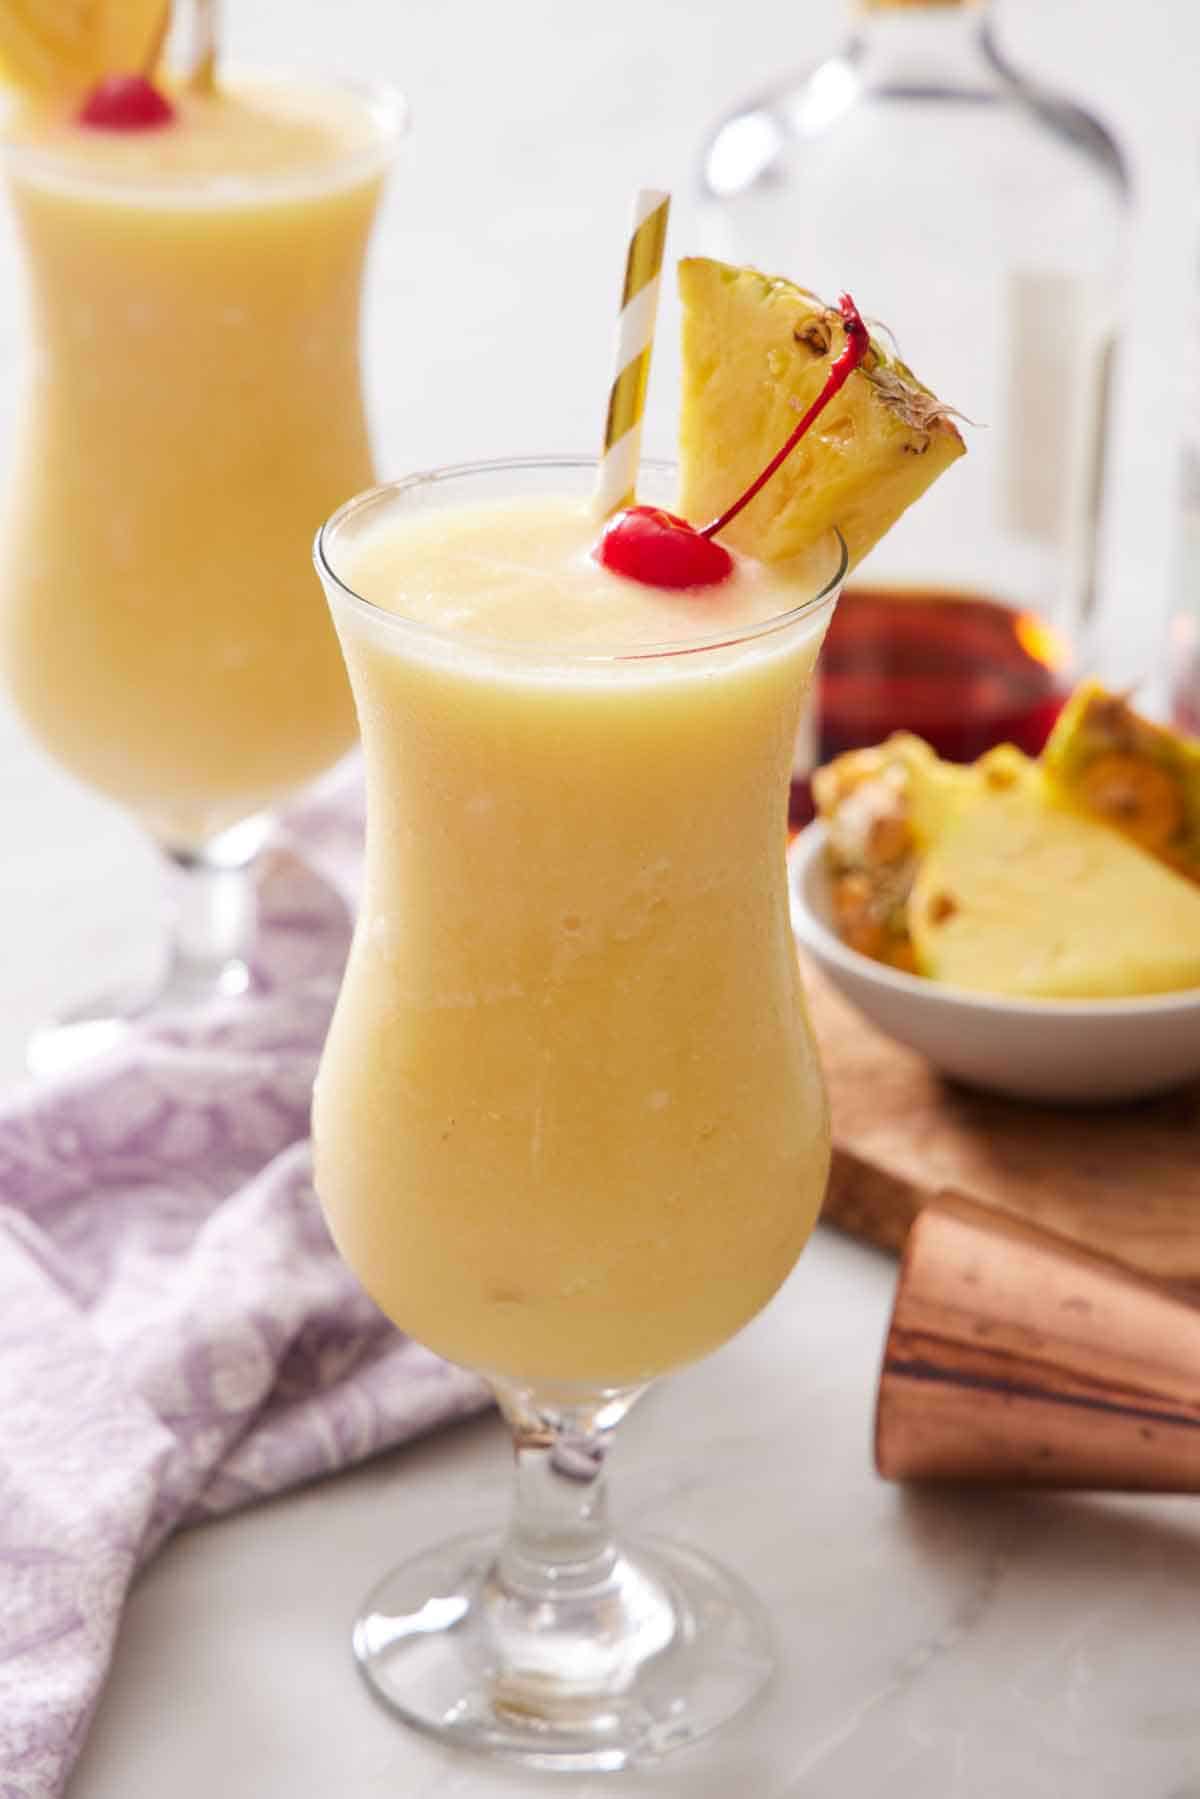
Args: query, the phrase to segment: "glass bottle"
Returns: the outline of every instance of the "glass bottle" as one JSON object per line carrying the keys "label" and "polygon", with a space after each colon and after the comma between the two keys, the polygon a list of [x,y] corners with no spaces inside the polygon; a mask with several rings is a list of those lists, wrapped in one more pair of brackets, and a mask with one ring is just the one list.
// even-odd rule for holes
{"label": "glass bottle", "polygon": [[1071,682],[1087,665],[1094,621],[1105,436],[1128,181],[1121,153],[1107,130],[1082,108],[1015,72],[994,41],[988,0],[858,0],[850,39],[838,54],[730,114],[713,131],[702,153],[703,239],[711,254],[792,275],[829,298],[848,288],[880,329],[894,323],[905,361],[967,420],[968,454],[892,529],[844,594],[825,646],[816,716],[817,744],[798,747],[793,818],[806,816],[805,767],[900,727],[917,730],[945,756],[965,760],[1005,738],[1036,754]]}

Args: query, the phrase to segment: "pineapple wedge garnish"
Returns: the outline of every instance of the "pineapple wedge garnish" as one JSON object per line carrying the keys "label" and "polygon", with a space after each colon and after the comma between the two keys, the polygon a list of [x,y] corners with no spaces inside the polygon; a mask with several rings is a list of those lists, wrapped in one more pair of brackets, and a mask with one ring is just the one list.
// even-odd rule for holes
{"label": "pineapple wedge garnish", "polygon": [[1044,766],[1057,785],[1083,810],[1109,824],[1187,878],[1200,884],[1200,743],[1140,717],[1124,698],[1091,681],[1080,686],[1066,705],[1042,754]]}
{"label": "pineapple wedge garnish", "polygon": [[[679,262],[683,376],[679,447],[681,512],[698,524],[716,517],[757,477],[818,393],[846,338],[841,314],[792,282],[708,259],[690,257]],[[845,539],[851,569],[966,447],[946,408],[896,356],[873,338],[868,355],[760,493],[722,533],[723,541],[766,562],[795,556],[836,527]]]}
{"label": "pineapple wedge garnish", "polygon": [[165,39],[170,11],[169,0],[0,0],[0,82],[31,98],[68,101],[80,97],[105,75],[150,72]]}

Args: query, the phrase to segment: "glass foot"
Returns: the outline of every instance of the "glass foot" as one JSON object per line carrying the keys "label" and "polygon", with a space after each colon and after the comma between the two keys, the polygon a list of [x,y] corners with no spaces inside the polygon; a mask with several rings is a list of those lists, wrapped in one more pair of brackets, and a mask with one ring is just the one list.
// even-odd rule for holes
{"label": "glass foot", "polygon": [[496,1539],[471,1536],[438,1546],[394,1570],[371,1594],[353,1629],[353,1649],[365,1680],[379,1699],[406,1722],[455,1746],[545,1769],[596,1773],[652,1762],[703,1737],[742,1710],[768,1682],[773,1666],[769,1624],[759,1603],[740,1581],[694,1550],[655,1538],[617,1549],[602,1581],[574,1591],[552,1618],[498,1578]]}
{"label": "glass foot", "polygon": [[56,1075],[81,1065],[118,1047],[128,1034],[136,1015],[114,1004],[101,1003],[96,1006],[47,1023],[35,1029],[26,1046],[26,1064],[30,1073],[39,1077]]}
{"label": "glass foot", "polygon": [[170,924],[159,978],[92,1001],[37,1029],[26,1049],[26,1064],[35,1077],[63,1073],[115,1048],[150,1013],[189,1010],[213,1001],[238,997],[250,989],[253,977],[246,957],[254,940],[257,899],[255,866],[271,823],[266,814],[250,817],[194,850],[163,849],[170,903]]}
{"label": "glass foot", "polygon": [[211,1000],[236,997],[248,991],[252,978],[247,963],[234,957],[205,981],[165,979],[157,985],[106,997],[71,1011],[36,1028],[26,1046],[26,1067],[34,1076],[50,1076],[68,1071],[118,1047],[131,1032],[152,1011],[190,1008]]}

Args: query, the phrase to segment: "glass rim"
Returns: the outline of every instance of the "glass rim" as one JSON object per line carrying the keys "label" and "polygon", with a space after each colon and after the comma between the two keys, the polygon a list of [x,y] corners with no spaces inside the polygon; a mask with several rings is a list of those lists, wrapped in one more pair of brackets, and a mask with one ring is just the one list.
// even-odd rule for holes
{"label": "glass rim", "polygon": [[269,65],[262,67],[233,65],[227,76],[234,90],[241,83],[267,86],[306,82],[316,91],[339,93],[362,102],[376,129],[371,141],[347,150],[326,163],[306,163],[279,172],[244,176],[233,171],[157,175],[152,171],[127,174],[113,168],[95,169],[85,159],[52,146],[14,142],[5,134],[22,111],[20,101],[10,102],[0,120],[0,165],[7,177],[16,173],[58,188],[135,204],[157,203],[193,206],[230,206],[336,190],[385,171],[410,126],[411,112],[404,93],[390,81],[291,66]]}
{"label": "glass rim", "polygon": [[[837,546],[836,567],[803,602],[743,627],[725,629],[679,639],[581,649],[540,641],[517,644],[497,639],[445,630],[382,606],[358,593],[335,569],[331,543],[341,529],[364,512],[415,491],[434,488],[465,478],[542,470],[595,472],[599,461],[595,455],[555,454],[481,460],[424,469],[394,480],[377,484],[349,498],[317,529],[312,558],[323,584],[354,612],[394,637],[439,647],[485,653],[521,664],[550,663],[561,666],[592,667],[667,660],[750,644],[808,620],[833,604],[848,573],[849,557],[845,539],[835,526],[826,535]],[[641,470],[667,476],[675,472],[677,464],[664,458],[643,458]]]}

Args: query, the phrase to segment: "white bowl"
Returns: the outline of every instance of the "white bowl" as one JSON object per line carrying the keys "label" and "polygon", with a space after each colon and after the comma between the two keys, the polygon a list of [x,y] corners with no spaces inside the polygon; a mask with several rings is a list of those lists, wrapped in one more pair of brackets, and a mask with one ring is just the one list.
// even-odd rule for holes
{"label": "white bowl", "polygon": [[1143,998],[1079,1000],[1010,999],[978,993],[890,969],[849,948],[834,932],[823,826],[813,823],[798,836],[789,853],[792,922],[795,935],[831,982],[879,1030],[920,1053],[944,1074],[984,1089],[1035,1101],[1093,1104],[1140,1098],[1200,1078],[1200,988]]}

